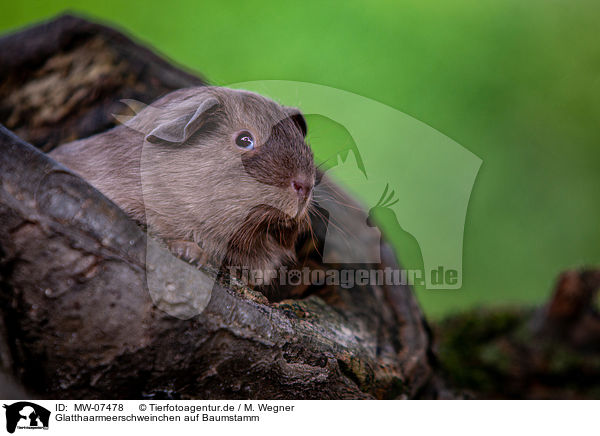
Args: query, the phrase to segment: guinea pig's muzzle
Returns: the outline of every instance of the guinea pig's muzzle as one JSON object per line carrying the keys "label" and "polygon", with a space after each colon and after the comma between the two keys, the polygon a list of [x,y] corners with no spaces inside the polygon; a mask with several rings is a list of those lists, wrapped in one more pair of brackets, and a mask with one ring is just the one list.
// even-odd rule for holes
{"label": "guinea pig's muzzle", "polygon": [[315,179],[300,175],[293,178],[290,183],[291,188],[294,193],[297,197],[297,213],[296,218],[300,217],[306,210],[308,204],[311,197],[314,186],[314,180]]}

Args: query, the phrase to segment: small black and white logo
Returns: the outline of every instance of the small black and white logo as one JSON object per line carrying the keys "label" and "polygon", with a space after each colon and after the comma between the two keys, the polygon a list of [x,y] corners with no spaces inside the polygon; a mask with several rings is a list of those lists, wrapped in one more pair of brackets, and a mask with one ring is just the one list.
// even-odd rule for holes
{"label": "small black and white logo", "polygon": [[43,407],[31,402],[21,401],[23,402],[17,402],[10,405],[2,405],[6,410],[6,428],[9,433],[14,433],[16,429],[24,429],[28,430],[41,429],[48,429],[51,412]]}

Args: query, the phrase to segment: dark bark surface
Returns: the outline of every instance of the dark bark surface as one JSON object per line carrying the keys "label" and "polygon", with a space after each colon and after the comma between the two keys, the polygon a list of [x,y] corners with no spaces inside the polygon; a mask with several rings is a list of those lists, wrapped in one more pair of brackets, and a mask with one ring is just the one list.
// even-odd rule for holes
{"label": "dark bark surface", "polygon": [[[438,386],[432,366],[428,329],[409,286],[314,287],[291,290],[295,298],[272,303],[260,294],[238,284],[216,283],[206,310],[186,321],[169,315],[155,305],[148,291],[149,274],[157,285],[194,288],[194,282],[179,280],[185,273],[202,282],[208,274],[174,258],[168,251],[147,240],[147,235],[118,208],[88,184],[43,154],[58,144],[105,130],[115,124],[113,114],[125,112],[120,100],[127,97],[147,103],[174,89],[204,84],[202,79],[176,68],[112,29],[69,16],[0,39],[0,122],[10,128],[0,130],[0,287],[1,295],[0,354],[3,371],[13,377],[33,395],[50,398],[404,398],[447,395]],[[309,237],[297,244],[302,266],[319,266],[319,245],[324,239],[326,227],[315,220],[316,245]],[[392,251],[384,245],[381,267],[399,268]],[[339,213],[348,232],[361,227],[352,214]],[[152,247],[152,263],[158,266],[158,272],[147,268],[148,247]]]}
{"label": "dark bark surface", "polygon": [[120,99],[133,99],[148,103],[175,89],[206,84],[203,79],[175,67],[146,48],[134,42],[121,33],[110,28],[72,16],[65,16],[4,37],[0,39],[0,70],[2,77],[0,84],[0,122],[23,139],[47,152],[59,144],[104,131],[116,124],[113,114],[124,111]]}

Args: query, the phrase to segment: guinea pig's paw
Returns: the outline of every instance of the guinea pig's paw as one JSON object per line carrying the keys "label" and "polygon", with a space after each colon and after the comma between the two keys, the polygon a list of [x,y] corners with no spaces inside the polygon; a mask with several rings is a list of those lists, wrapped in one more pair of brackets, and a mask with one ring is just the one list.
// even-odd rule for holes
{"label": "guinea pig's paw", "polygon": [[207,254],[200,248],[198,244],[192,241],[184,240],[172,240],[168,242],[168,246],[171,252],[180,259],[199,266],[206,264],[208,260]]}

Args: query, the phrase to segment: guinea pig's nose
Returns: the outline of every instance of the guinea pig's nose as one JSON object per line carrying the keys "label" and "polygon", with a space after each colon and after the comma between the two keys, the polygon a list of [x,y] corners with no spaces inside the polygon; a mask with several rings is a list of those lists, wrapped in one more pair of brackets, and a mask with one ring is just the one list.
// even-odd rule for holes
{"label": "guinea pig's nose", "polygon": [[296,192],[299,197],[303,199],[307,198],[310,193],[312,189],[312,183],[310,183],[299,178],[295,178],[297,179],[293,179],[291,183],[292,187]]}

